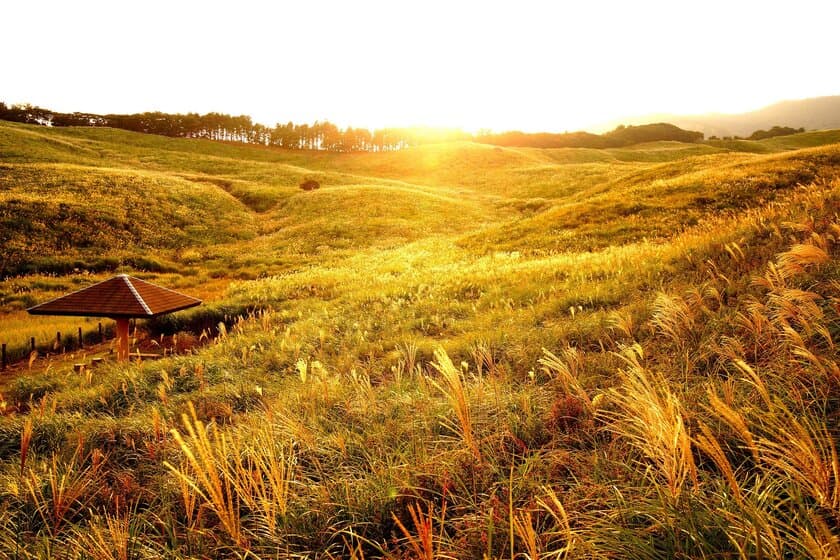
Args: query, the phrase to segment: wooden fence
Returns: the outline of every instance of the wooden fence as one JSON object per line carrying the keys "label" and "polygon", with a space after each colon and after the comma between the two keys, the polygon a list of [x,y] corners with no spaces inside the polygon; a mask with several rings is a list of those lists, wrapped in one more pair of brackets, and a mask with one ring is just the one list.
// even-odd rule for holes
{"label": "wooden fence", "polygon": [[[75,340],[74,345],[69,348],[62,344],[62,331],[57,331],[52,348],[58,353],[62,353],[68,350],[79,350],[84,349],[86,345],[85,338],[82,327],[78,327]],[[10,356],[8,344],[4,342],[0,346],[0,371],[6,370],[7,368],[14,359]],[[88,345],[92,339],[94,344],[106,342],[106,334],[100,321],[97,326],[97,331],[87,333]],[[38,350],[35,337],[30,337],[29,341],[28,350],[30,355]],[[63,341],[68,342],[66,336]]]}

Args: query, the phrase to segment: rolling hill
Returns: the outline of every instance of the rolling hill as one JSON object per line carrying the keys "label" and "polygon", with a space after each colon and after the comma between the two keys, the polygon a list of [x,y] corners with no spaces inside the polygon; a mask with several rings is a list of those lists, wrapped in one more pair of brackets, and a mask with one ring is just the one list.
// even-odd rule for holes
{"label": "rolling hill", "polygon": [[[63,550],[69,556],[109,558],[128,550],[136,557],[519,558],[832,557],[838,543],[838,376],[840,197],[840,131],[813,132],[759,141],[657,142],[610,149],[505,148],[467,142],[426,145],[389,153],[332,153],[279,150],[89,128],[53,129],[0,122],[0,233],[8,278],[0,282],[0,340],[25,357],[33,330],[76,329],[76,323],[32,323],[21,308],[120,270],[204,297],[208,304],[171,319],[179,339],[192,341],[189,352],[139,364],[108,363],[82,374],[71,369],[88,350],[49,350],[0,378],[0,549],[31,559]],[[213,337],[190,330],[199,316],[219,324]],[[147,326],[156,345],[172,334],[158,324]],[[321,188],[306,192],[299,184],[313,178]]]}

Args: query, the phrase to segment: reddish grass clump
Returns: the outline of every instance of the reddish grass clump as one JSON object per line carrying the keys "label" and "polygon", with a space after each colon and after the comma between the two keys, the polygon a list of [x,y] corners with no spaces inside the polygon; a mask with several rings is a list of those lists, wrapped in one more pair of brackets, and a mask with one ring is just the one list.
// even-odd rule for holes
{"label": "reddish grass clump", "polygon": [[549,413],[548,424],[554,430],[564,433],[570,433],[580,426],[585,411],[585,407],[579,398],[572,395],[564,395],[558,397],[554,402]]}

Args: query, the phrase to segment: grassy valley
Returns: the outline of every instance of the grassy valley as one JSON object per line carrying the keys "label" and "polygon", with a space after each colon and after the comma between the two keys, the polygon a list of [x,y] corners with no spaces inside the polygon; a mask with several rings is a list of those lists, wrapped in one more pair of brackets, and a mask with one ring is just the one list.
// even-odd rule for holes
{"label": "grassy valley", "polygon": [[[660,142],[610,149],[534,149],[454,142],[380,153],[307,152],[160,137],[102,128],[45,128],[0,121],[0,338],[22,362],[0,381],[0,554],[10,557],[127,558],[830,558],[840,556],[840,462],[837,457],[839,299],[840,131],[820,131],[758,141]],[[148,329],[198,340],[197,324],[213,324],[215,334],[189,352],[140,365],[109,363],[81,375],[55,356],[27,361],[29,336],[48,342],[57,330],[93,332],[96,322],[26,317],[25,307],[122,271],[204,298],[207,304]],[[321,187],[308,193],[298,186],[311,178]]]}

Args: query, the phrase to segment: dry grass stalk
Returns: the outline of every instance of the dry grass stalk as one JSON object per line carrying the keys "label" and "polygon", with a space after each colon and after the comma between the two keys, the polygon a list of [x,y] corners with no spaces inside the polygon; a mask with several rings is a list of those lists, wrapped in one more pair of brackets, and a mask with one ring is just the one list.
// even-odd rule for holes
{"label": "dry grass stalk", "polygon": [[757,447],[755,443],[753,435],[741,413],[718,397],[717,393],[710,386],[707,391],[712,412],[717,415],[720,419],[738,434],[738,435],[745,443],[755,462],[759,463],[759,456]]}
{"label": "dry grass stalk", "polygon": [[93,560],[129,560],[135,557],[135,540],[132,534],[129,515],[127,514],[118,516],[106,514],[104,518],[104,525],[101,518],[91,524],[83,530],[76,530],[75,544],[86,556]]}
{"label": "dry grass stalk", "polygon": [[537,532],[534,528],[533,523],[533,516],[531,511],[516,511],[512,517],[511,523],[516,534],[523,543],[525,547],[525,557],[531,560],[537,560],[541,557],[539,540]]}
{"label": "dry grass stalk", "polygon": [[[177,429],[172,429],[170,433],[179,445],[186,459],[185,464],[176,467],[166,461],[165,465],[184,483],[197,493],[216,515],[223,528],[236,543],[243,542],[238,504],[234,500],[233,483],[225,473],[224,466],[227,462],[228,441],[213,424],[213,440],[208,435],[208,431],[196,415],[194,407],[190,403],[190,414],[182,416],[183,423],[189,437],[189,442],[185,440]],[[185,491],[182,485],[182,496]]]}
{"label": "dry grass stalk", "polygon": [[757,443],[764,463],[796,482],[797,486],[815,501],[820,507],[835,511],[840,507],[840,463],[835,442],[825,424],[819,424],[806,417],[801,419],[784,407],[777,413],[765,415],[764,421],[768,427],[768,437],[760,438]]}
{"label": "dry grass stalk", "polygon": [[[411,532],[393,512],[392,518],[408,542],[416,560],[434,560],[449,557],[442,554],[439,548],[435,546],[434,523],[433,507],[429,502],[428,511],[424,513],[419,503],[412,503],[408,508],[416,533]],[[446,511],[446,503],[444,499],[441,523],[441,529],[443,528]]]}
{"label": "dry grass stalk", "polygon": [[466,446],[472,453],[476,460],[480,462],[482,458],[478,443],[474,435],[471,412],[462,378],[461,372],[456,368],[447,354],[443,349],[437,349],[435,353],[436,362],[432,365],[441,375],[444,381],[443,386],[434,380],[430,380],[435,387],[445,394],[454,410],[459,422],[461,435]]}
{"label": "dry grass stalk", "polygon": [[680,350],[685,347],[686,340],[690,338],[695,329],[695,312],[684,299],[664,293],[659,293],[656,298],[653,305],[653,314],[651,320],[651,324],[674,343]]}
{"label": "dry grass stalk", "polygon": [[611,313],[609,320],[609,326],[610,330],[619,332],[628,338],[635,339],[634,332],[636,328],[633,320],[633,316],[629,313],[624,313],[615,311]]}
{"label": "dry grass stalk", "polygon": [[733,363],[739,371],[743,372],[746,376],[746,381],[757,390],[762,399],[767,410],[773,410],[774,404],[770,396],[770,392],[761,376],[760,377],[754,369],[742,359],[737,359],[733,361]]}
{"label": "dry grass stalk", "polygon": [[736,501],[742,503],[742,492],[731,464],[718,440],[706,424],[700,423],[701,434],[695,437],[695,442],[699,448],[711,458],[720,471],[724,476]]}
{"label": "dry grass stalk", "polygon": [[798,326],[810,337],[815,331],[813,327],[821,323],[824,318],[823,312],[817,302],[823,299],[817,294],[809,291],[791,288],[776,288],[768,294],[767,305],[770,321],[777,326],[790,325]]}
{"label": "dry grass stalk", "polygon": [[665,482],[671,498],[679,498],[686,483],[690,480],[696,487],[697,473],[691,450],[691,441],[688,429],[683,419],[681,402],[668,388],[668,381],[660,374],[647,370],[639,361],[643,350],[637,343],[621,355],[628,367],[620,372],[623,382],[620,388],[612,390],[612,401],[619,410],[603,413],[613,421],[611,429],[620,436],[625,438],[645,456],[655,467],[656,471]]}
{"label": "dry grass stalk", "polygon": [[31,416],[28,416],[24,422],[22,430],[20,448],[20,463],[19,470],[20,476],[23,476],[33,432],[33,425]]}
{"label": "dry grass stalk", "polygon": [[800,539],[804,550],[815,560],[835,560],[840,557],[840,539],[823,519],[812,513],[808,518],[813,529],[803,527],[800,532]]}
{"label": "dry grass stalk", "polygon": [[187,463],[178,464],[176,480],[188,524],[188,529],[194,529],[197,521],[197,510],[198,494],[191,483],[192,478],[190,468]]}
{"label": "dry grass stalk", "polygon": [[826,251],[816,245],[808,243],[795,245],[785,252],[780,254],[777,258],[778,268],[781,275],[786,278],[791,278],[805,273],[808,269],[825,263],[829,261],[830,257]]}
{"label": "dry grass stalk", "polygon": [[784,558],[791,542],[790,525],[777,514],[788,509],[789,505],[787,499],[779,497],[779,481],[757,476],[752,481],[748,492],[743,493],[743,499],[736,508],[724,508],[721,512],[727,523],[726,536],[737,552],[737,557],[741,559],[766,558]]}
{"label": "dry grass stalk", "polygon": [[272,533],[276,532],[278,520],[286,517],[290,503],[293,473],[294,455],[285,451],[283,447],[278,448],[273,431],[270,426],[264,426],[255,432],[253,442],[246,447],[241,440],[236,440],[236,446],[248,454],[239,453],[234,455],[234,468],[236,488],[242,500],[251,511],[257,512],[263,525]]}
{"label": "dry grass stalk", "polygon": [[251,432],[249,441],[245,441],[240,433],[223,433],[214,423],[208,428],[197,419],[194,407],[190,403],[190,415],[183,415],[183,423],[190,439],[185,439],[176,428],[170,431],[184,454],[185,461],[177,466],[165,463],[178,481],[185,507],[191,520],[195,511],[195,499],[190,496],[190,490],[195,491],[216,515],[228,535],[239,545],[246,542],[241,522],[241,507],[247,508],[269,534],[276,531],[278,520],[284,518],[288,510],[293,472],[294,456],[277,446],[271,425],[264,425]]}
{"label": "dry grass stalk", "polygon": [[493,350],[489,344],[485,342],[479,342],[471,351],[474,363],[475,363],[479,378],[486,371],[489,376],[498,376],[499,370]]}
{"label": "dry grass stalk", "polygon": [[559,533],[565,541],[565,545],[558,549],[553,551],[553,556],[559,559],[566,558],[577,548],[582,544],[581,539],[572,531],[570,520],[565,508],[562,503],[555,490],[549,487],[542,487],[546,496],[537,498],[537,505],[549,513],[552,518],[559,529]]}

